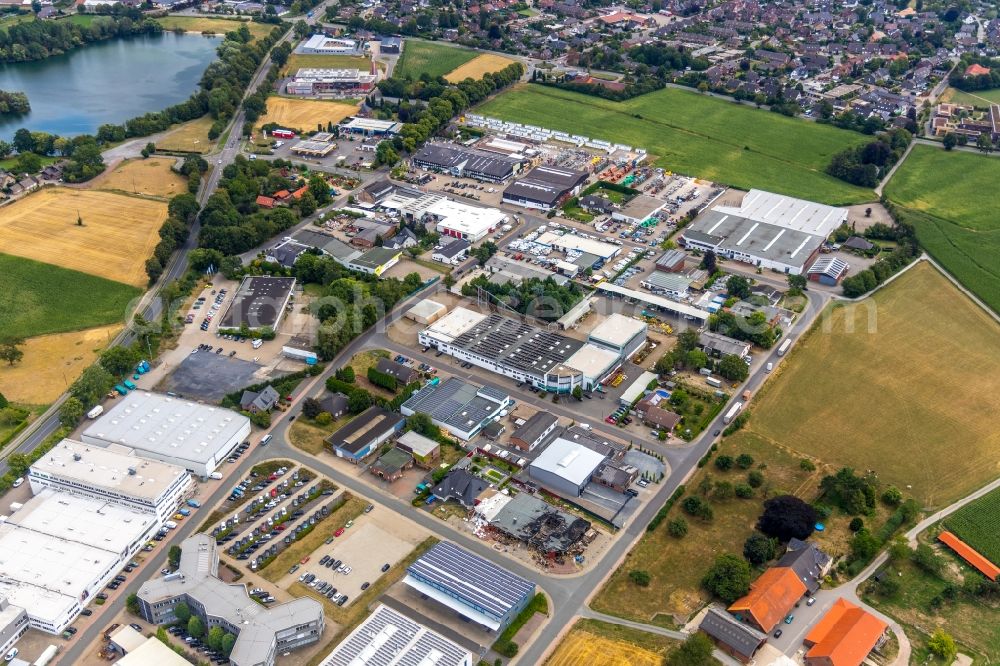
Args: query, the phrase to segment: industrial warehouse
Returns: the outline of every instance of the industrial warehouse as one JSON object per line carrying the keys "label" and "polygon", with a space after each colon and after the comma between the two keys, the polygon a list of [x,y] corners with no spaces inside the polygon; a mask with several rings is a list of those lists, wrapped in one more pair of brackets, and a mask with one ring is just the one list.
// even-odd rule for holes
{"label": "industrial warehouse", "polygon": [[634,320],[620,333],[612,335],[609,328],[590,342],[584,342],[532,326],[498,314],[482,314],[459,306],[418,334],[420,344],[437,349],[469,363],[551,392],[568,393],[577,387],[590,391],[615,369],[645,341],[646,324]]}
{"label": "industrial warehouse", "polygon": [[404,582],[416,591],[451,609],[466,619],[498,633],[507,627],[529,603],[535,592],[535,584],[517,576],[503,568],[450,542],[443,541],[436,544],[408,567]]}
{"label": "industrial warehouse", "polygon": [[241,443],[247,440],[251,431],[250,419],[242,414],[223,408],[199,404],[174,397],[135,390],[124,397],[101,417],[82,432],[81,439],[86,444],[102,447],[121,445],[134,449],[138,455],[181,467],[199,476],[206,477]]}
{"label": "industrial warehouse", "polygon": [[253,329],[265,327],[277,329],[289,305],[296,280],[292,277],[280,277],[246,276],[242,281],[229,307],[218,323],[220,328],[239,328],[245,325]]}
{"label": "industrial warehouse", "polygon": [[476,436],[482,428],[497,418],[512,402],[510,396],[505,392],[489,386],[478,387],[454,376],[441,383],[427,385],[415,392],[401,407],[400,411],[405,417],[417,413],[424,413],[430,415],[434,423],[463,440],[469,440]]}
{"label": "industrial warehouse", "polygon": [[533,169],[523,177],[518,179],[506,188],[503,194],[503,202],[524,207],[547,211],[557,207],[569,197],[576,195],[589,176],[586,171],[578,171],[549,166],[541,166]]}
{"label": "industrial warehouse", "polygon": [[426,145],[411,157],[412,164],[423,169],[447,173],[456,177],[467,177],[486,182],[501,183],[515,175],[521,168],[523,160],[503,155],[449,144],[433,143]]}
{"label": "industrial warehouse", "polygon": [[429,224],[436,224],[436,231],[442,235],[466,240],[470,243],[476,243],[509,222],[509,216],[499,209],[487,207],[475,206],[440,195],[402,187],[394,187],[384,191],[369,207],[398,213],[405,220]]}
{"label": "industrial warehouse", "polygon": [[744,197],[739,206],[717,206],[702,215],[682,232],[679,240],[686,248],[701,251],[712,251],[719,255],[766,269],[789,274],[803,274],[833,230],[847,221],[848,210],[752,189]]}
{"label": "industrial warehouse", "polygon": [[313,68],[299,68],[286,85],[286,92],[291,95],[325,95],[345,97],[366,95],[374,88],[378,75],[355,69]]}

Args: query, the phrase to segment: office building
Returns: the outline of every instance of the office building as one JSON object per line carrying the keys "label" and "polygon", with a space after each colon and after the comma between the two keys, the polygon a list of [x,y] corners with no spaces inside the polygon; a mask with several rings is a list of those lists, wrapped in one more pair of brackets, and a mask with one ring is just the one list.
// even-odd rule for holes
{"label": "office building", "polygon": [[362,96],[366,95],[374,89],[377,78],[377,74],[365,72],[355,68],[346,69],[336,68],[300,68],[286,84],[286,93],[290,95],[307,95]]}
{"label": "office building", "polygon": [[133,450],[115,445],[104,448],[64,439],[30,467],[27,477],[33,494],[38,494],[44,488],[105,501],[139,512],[153,514],[160,524],[169,519],[190,491],[193,483],[189,472],[180,466],[138,457]]}
{"label": "office building", "polygon": [[7,598],[0,596],[0,653],[5,654],[11,649],[30,627],[29,619],[25,609],[19,606],[12,605]]}
{"label": "office building", "polygon": [[222,408],[192,402],[175,397],[141,391],[134,391],[122,398],[101,417],[83,431],[81,437],[82,443],[103,447],[121,445],[135,450],[136,455],[181,467],[199,476],[207,477],[241,443],[248,440],[251,430],[250,419],[237,412]]}
{"label": "office building", "polygon": [[155,624],[175,623],[174,609],[178,603],[185,602],[193,614],[202,619],[207,631],[216,626],[238,637],[229,658],[233,666],[273,666],[278,655],[317,642],[323,632],[325,621],[322,605],[316,600],[304,597],[266,607],[259,604],[248,596],[246,585],[225,583],[218,576],[219,557],[214,539],[207,534],[194,534],[181,544],[182,553],[178,572],[144,582],[137,594],[141,612],[146,621]]}
{"label": "office building", "polygon": [[349,55],[361,55],[362,49],[358,42],[352,39],[330,37],[323,34],[314,34],[300,44],[297,51],[304,54]]}
{"label": "office building", "polygon": [[462,617],[497,633],[502,632],[528,604],[535,594],[535,584],[512,573],[500,566],[450,542],[443,541],[436,544],[408,567],[404,582],[419,593],[449,608]]}

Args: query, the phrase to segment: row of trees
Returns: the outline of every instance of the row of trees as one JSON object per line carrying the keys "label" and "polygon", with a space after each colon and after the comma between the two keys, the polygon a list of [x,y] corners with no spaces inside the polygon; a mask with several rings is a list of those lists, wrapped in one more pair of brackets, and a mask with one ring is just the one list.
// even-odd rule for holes
{"label": "row of trees", "polygon": [[710,330],[735,339],[751,342],[755,345],[764,349],[770,349],[781,336],[782,332],[780,328],[768,323],[765,313],[757,311],[745,317],[728,311],[722,311],[709,317],[708,324]]}
{"label": "row of trees", "polygon": [[[844,295],[853,298],[859,297],[875,288],[914,260],[920,252],[913,226],[908,218],[921,214],[894,207],[888,200],[883,203],[896,220],[896,225],[892,227],[896,248],[888,254],[884,253],[870,267],[844,279],[842,285]],[[880,228],[880,233],[888,235],[885,230]]]}
{"label": "row of trees", "polygon": [[61,54],[87,44],[119,37],[141,34],[159,34],[163,28],[154,20],[145,18],[140,9],[116,5],[108,15],[95,18],[88,26],[66,20],[41,21],[37,20],[15,23],[0,32],[0,62],[15,62],[39,60]]}
{"label": "row of trees", "polygon": [[147,260],[145,266],[150,286],[158,280],[174,251],[187,240],[191,224],[198,214],[199,205],[194,194],[188,193],[182,193],[172,198],[168,205],[168,216],[161,226],[159,232],[160,240],[154,249],[153,255]]}
{"label": "row of trees", "polygon": [[583,297],[583,290],[575,283],[570,281],[560,287],[551,277],[543,279],[529,278],[518,284],[510,282],[499,284],[491,281],[483,274],[462,285],[463,296],[475,297],[480,289],[492,294],[497,301],[518,312],[546,321],[556,321],[572,308]]}

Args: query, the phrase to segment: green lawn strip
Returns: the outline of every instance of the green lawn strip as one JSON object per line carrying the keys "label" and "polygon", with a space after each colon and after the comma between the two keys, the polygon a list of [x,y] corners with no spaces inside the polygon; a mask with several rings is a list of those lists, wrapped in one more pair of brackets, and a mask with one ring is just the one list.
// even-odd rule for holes
{"label": "green lawn strip", "polygon": [[544,594],[539,591],[528,604],[502,633],[494,643],[494,649],[501,654],[505,654],[505,646],[511,643],[518,632],[536,613],[540,613],[544,615],[548,615],[548,607],[547,600]]}
{"label": "green lawn strip", "polygon": [[407,40],[394,71],[394,76],[398,78],[409,78],[415,80],[425,73],[433,77],[443,76],[476,57],[480,54],[473,50],[436,43],[411,40]]}
{"label": "green lawn strip", "polygon": [[671,87],[621,103],[539,85],[520,85],[492,99],[476,109],[484,115],[610,140],[644,148],[657,157],[656,164],[666,169],[742,188],[755,187],[830,204],[856,203],[875,199],[872,191],[846,184],[824,173],[832,155],[851,145],[860,145],[869,139],[861,134],[735,104]]}
{"label": "green lawn strip", "polygon": [[24,258],[0,254],[0,338],[13,337],[25,338],[45,334],[86,329],[126,320],[130,303],[142,293],[138,288],[103,278]]}

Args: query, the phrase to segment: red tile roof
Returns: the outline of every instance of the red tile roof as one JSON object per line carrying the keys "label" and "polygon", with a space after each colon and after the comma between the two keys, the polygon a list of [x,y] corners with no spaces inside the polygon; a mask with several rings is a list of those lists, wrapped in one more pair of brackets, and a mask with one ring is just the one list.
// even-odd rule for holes
{"label": "red tile roof", "polygon": [[256,199],[257,205],[267,208],[273,208],[275,205],[275,199],[263,195],[259,195]]}
{"label": "red tile roof", "polygon": [[728,610],[735,614],[744,614],[750,616],[763,631],[770,632],[789,612],[808,590],[792,568],[785,567],[772,567],[765,571],[751,586],[751,590],[747,595],[733,603]]}
{"label": "red tile roof", "polygon": [[937,537],[940,541],[949,547],[963,559],[991,580],[996,581],[1000,573],[1000,567],[994,564],[984,556],[949,531],[944,531]]}
{"label": "red tile roof", "polygon": [[965,71],[965,76],[973,76],[986,75],[990,74],[990,68],[984,67],[976,63],[974,63],[968,67]]}
{"label": "red tile roof", "polygon": [[290,192],[286,189],[282,189],[274,193],[274,198],[280,200],[286,199],[291,196]]}
{"label": "red tile roof", "polygon": [[292,197],[297,200],[302,198],[303,194],[308,191],[308,186],[303,186],[292,193]]}
{"label": "red tile roof", "polygon": [[887,623],[840,597],[819,622],[815,624],[804,640],[804,644],[810,648],[805,657],[806,665],[821,664],[825,666],[860,666],[878,642],[888,627]]}

